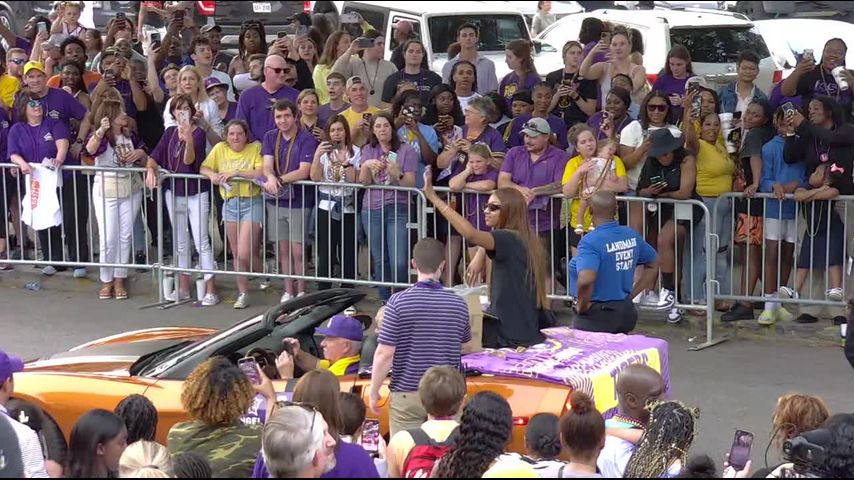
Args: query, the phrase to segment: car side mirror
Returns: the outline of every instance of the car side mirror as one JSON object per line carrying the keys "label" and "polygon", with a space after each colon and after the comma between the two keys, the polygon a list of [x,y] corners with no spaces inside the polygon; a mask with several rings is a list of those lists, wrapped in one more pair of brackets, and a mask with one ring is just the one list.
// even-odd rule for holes
{"label": "car side mirror", "polygon": [[536,55],[542,53],[543,49],[543,46],[541,42],[535,41],[533,43]]}

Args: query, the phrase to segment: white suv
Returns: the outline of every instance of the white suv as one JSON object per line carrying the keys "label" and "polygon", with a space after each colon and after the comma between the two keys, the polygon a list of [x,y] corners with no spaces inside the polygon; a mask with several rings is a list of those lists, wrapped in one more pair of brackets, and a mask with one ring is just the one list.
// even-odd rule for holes
{"label": "white suv", "polygon": [[[756,84],[767,94],[774,84],[782,80],[782,68],[772,56],[761,35],[751,22],[738,14],[700,10],[673,10],[656,8],[651,10],[598,10],[565,17],[547,28],[538,38],[542,43],[552,46],[559,52],[567,41],[578,39],[581,23],[587,17],[594,16],[613,25],[619,25],[640,30],[644,40],[644,65],[652,84],[664,68],[668,52],[674,44],[683,44],[691,53],[694,73],[705,77],[710,87],[717,90],[736,79],[735,64],[740,51],[749,49],[758,53],[761,59],[759,76]],[[563,66],[561,54],[550,54],[548,69],[555,70]],[[541,59],[538,67],[546,62]]]}

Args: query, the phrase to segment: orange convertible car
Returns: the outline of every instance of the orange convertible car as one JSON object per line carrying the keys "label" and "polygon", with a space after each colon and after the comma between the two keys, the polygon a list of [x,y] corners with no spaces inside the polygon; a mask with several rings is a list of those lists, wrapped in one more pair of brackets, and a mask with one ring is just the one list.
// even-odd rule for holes
{"label": "orange convertible car", "polygon": [[[42,430],[52,458],[61,458],[74,423],[85,412],[94,408],[113,410],[120,400],[131,394],[142,394],[151,400],[159,411],[158,440],[165,443],[168,430],[176,423],[188,419],[179,399],[183,381],[198,364],[215,355],[222,355],[236,362],[251,350],[260,348],[280,353],[282,339],[288,337],[304,337],[304,348],[316,351],[313,334],[316,327],[332,316],[343,311],[363,298],[364,294],[354,290],[336,289],[306,295],[222,330],[203,328],[161,328],[136,331],[100,339],[26,364],[25,370],[15,376],[15,402],[29,404],[42,410]],[[510,402],[514,416],[513,450],[522,451],[525,425],[530,417],[540,412],[564,413],[572,388],[581,384],[570,381],[575,376],[588,382],[602,412],[614,407],[613,383],[606,371],[596,379],[585,372],[575,375],[569,371],[564,381],[539,377],[536,371],[546,366],[552,372],[559,371],[569,349],[554,350],[552,343],[540,351],[541,359],[532,364],[519,363],[520,372],[485,374],[489,369],[474,367],[467,379],[469,395],[486,390],[498,393]],[[341,377],[342,390],[358,393],[368,402],[369,379],[366,375]],[[663,359],[655,360],[645,353],[613,363],[615,369],[633,361],[645,361],[659,369],[666,366]],[[274,382],[278,391],[286,391],[294,382]],[[473,362],[493,361],[487,354],[474,354]],[[383,433],[387,432],[387,414],[384,410],[380,419]],[[388,391],[384,389],[382,403],[386,404]],[[501,354],[502,360],[517,353]],[[372,353],[362,358],[372,358]]]}

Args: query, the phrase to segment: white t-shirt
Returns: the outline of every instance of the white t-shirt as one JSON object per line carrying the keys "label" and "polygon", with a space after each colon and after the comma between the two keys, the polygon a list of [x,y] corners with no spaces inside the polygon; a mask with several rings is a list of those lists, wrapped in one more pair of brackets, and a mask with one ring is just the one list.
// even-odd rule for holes
{"label": "white t-shirt", "polygon": [[[620,133],[620,145],[635,148],[640,146],[650,132],[665,127],[655,127],[651,126],[645,132],[640,122],[636,120],[626,126]],[[645,158],[636,165],[627,171],[630,192],[636,190],[640,175],[646,160]],[[681,131],[676,127],[672,125],[667,125],[674,137],[681,137]]]}
{"label": "white t-shirt", "polygon": [[483,97],[481,95],[475,92],[471,96],[463,97],[462,96],[458,97],[460,103],[461,109],[461,110],[465,111],[465,109],[472,100]]}
{"label": "white t-shirt", "polygon": [[[211,126],[214,132],[219,136],[223,136],[223,124],[219,112],[219,108],[213,100],[209,99],[196,103],[197,111],[202,112],[203,117]],[[164,109],[163,117],[164,121],[164,128],[168,128],[173,126],[177,126],[177,123],[170,112],[172,98],[168,99]],[[214,146],[208,141],[206,141],[206,152],[210,152]]]}
{"label": "white t-shirt", "polygon": [[[341,188],[324,186],[320,186],[319,189],[321,193],[334,197],[342,197],[341,200],[321,199],[318,204],[318,208],[328,211],[332,210],[337,206],[332,203],[341,202],[342,213],[355,213],[354,188]],[[342,183],[348,183],[344,169],[342,169],[336,174],[332,167],[328,153],[323,153],[319,160],[321,164],[323,177],[323,182]],[[361,150],[353,146],[348,157],[349,162],[357,171],[360,167],[361,161]]]}

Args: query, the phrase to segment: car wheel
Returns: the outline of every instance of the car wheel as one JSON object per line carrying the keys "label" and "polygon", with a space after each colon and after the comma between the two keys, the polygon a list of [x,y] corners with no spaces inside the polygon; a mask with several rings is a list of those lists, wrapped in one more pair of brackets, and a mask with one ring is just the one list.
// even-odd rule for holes
{"label": "car wheel", "polygon": [[17,399],[11,399],[6,406],[9,413],[10,417],[25,424],[37,432],[43,444],[47,458],[60,464],[64,464],[65,457],[67,450],[67,443],[61,430],[53,418],[45,411],[41,408],[31,403]]}

